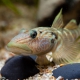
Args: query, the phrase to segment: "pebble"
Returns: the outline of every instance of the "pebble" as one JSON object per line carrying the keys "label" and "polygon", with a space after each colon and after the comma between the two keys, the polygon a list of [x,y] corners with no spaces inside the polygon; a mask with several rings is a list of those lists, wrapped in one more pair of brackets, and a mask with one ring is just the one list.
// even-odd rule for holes
{"label": "pebble", "polygon": [[35,61],[37,57],[36,55],[30,55],[31,58]]}
{"label": "pebble", "polygon": [[6,61],[5,65],[2,67],[1,72],[1,76],[6,78],[7,79],[11,80],[15,80],[19,79],[22,80],[27,78],[31,76],[33,76],[38,73],[39,73],[39,68],[38,70],[36,66],[37,64],[31,57],[27,56],[24,56],[20,55],[22,56],[17,56],[13,57]]}
{"label": "pebble", "polygon": [[57,78],[60,76],[64,78],[64,80],[69,79],[67,80],[76,79],[80,79],[80,63],[74,63],[72,64],[68,64],[58,68],[54,70],[53,71],[53,76]]}

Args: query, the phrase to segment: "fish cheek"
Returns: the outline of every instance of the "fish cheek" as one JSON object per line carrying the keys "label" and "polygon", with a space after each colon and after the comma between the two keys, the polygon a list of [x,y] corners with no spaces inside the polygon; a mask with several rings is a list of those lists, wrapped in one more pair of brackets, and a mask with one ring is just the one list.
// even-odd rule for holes
{"label": "fish cheek", "polygon": [[51,41],[50,43],[49,39],[43,38],[45,39],[39,39],[39,41],[37,40],[34,47],[36,48],[34,50],[39,54],[45,54],[48,50],[49,52],[49,50],[51,46]]}
{"label": "fish cheek", "polygon": [[54,39],[51,39],[49,42],[49,38],[48,40],[44,40],[46,41],[40,45],[42,52],[46,53],[45,52],[47,53],[48,51],[49,53],[50,49],[51,51],[54,45]]}

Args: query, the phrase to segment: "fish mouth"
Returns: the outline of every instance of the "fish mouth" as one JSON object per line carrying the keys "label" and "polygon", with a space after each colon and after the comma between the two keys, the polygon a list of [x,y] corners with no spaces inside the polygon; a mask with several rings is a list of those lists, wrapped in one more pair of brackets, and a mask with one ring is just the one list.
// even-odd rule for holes
{"label": "fish mouth", "polygon": [[14,53],[21,54],[28,55],[32,54],[32,50],[28,47],[26,47],[28,46],[24,44],[20,44],[15,42],[9,42],[6,47],[7,50]]}

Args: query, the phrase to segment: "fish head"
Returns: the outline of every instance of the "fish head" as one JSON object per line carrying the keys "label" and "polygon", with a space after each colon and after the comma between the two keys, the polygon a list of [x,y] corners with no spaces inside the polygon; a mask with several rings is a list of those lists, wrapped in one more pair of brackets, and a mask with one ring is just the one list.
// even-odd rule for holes
{"label": "fish head", "polygon": [[53,29],[49,27],[40,27],[32,29],[29,31],[25,30],[20,33],[16,36],[7,44],[7,48],[8,50],[17,54],[22,54],[29,55],[33,54],[38,55],[44,54],[51,51],[54,46],[57,39],[57,35],[54,31],[56,30],[53,31]]}

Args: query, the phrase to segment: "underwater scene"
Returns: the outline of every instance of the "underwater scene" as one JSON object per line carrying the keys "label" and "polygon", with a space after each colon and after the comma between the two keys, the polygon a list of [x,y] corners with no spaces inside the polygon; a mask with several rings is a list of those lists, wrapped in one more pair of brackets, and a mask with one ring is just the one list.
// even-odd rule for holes
{"label": "underwater scene", "polygon": [[0,0],[0,80],[79,80],[80,78],[80,0]]}

